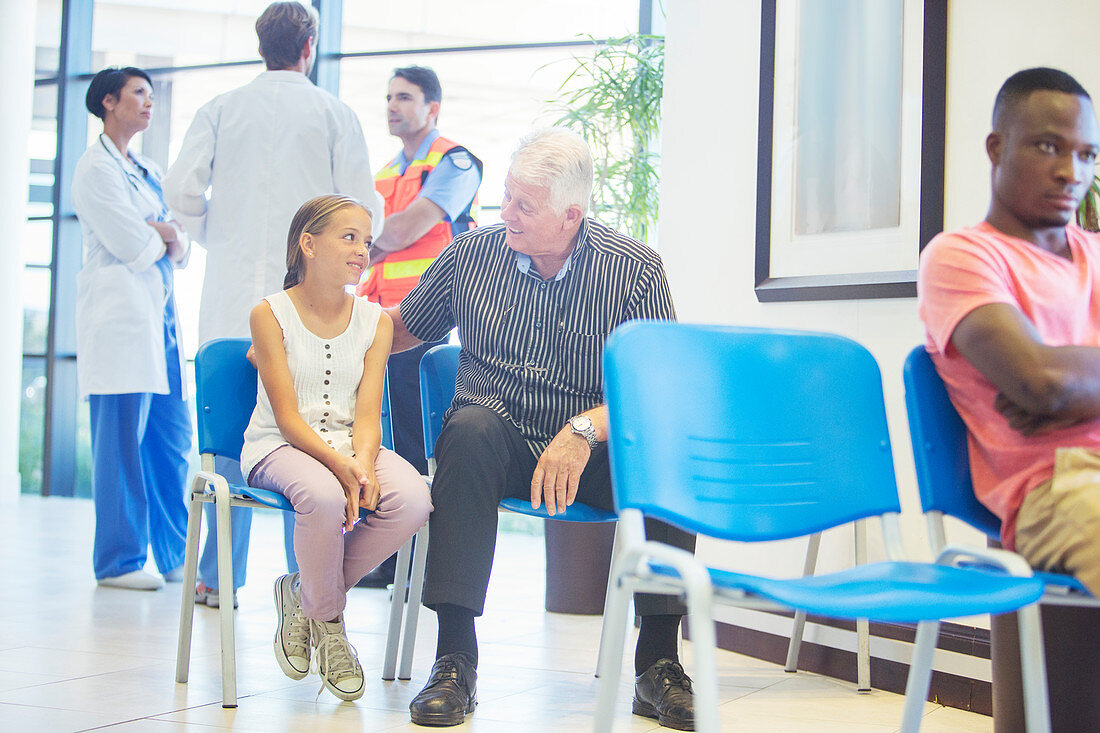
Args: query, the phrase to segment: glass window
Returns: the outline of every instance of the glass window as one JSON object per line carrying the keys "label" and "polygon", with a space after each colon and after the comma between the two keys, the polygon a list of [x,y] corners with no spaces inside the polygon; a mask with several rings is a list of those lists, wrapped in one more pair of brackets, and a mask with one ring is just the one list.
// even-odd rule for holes
{"label": "glass window", "polygon": [[36,8],[35,49],[35,78],[55,77],[58,73],[62,6],[61,0],[38,0]]}
{"label": "glass window", "polygon": [[161,0],[154,4],[144,0],[97,0],[94,7],[92,42],[92,51],[104,54],[104,65],[116,64],[142,66],[141,57],[158,57],[164,60],[157,66],[183,66],[255,59],[258,55],[254,24],[257,17],[270,4],[270,0],[236,0],[232,3],[188,0]]}
{"label": "glass window", "polygon": [[32,117],[30,135],[28,141],[28,154],[31,161],[31,185],[47,185],[52,186],[53,178],[52,170],[57,148],[57,102],[58,88],[55,83],[35,85],[32,100]]}
{"label": "glass window", "polygon": [[54,167],[57,144],[57,103],[58,87],[56,83],[35,85],[33,92],[31,129],[28,139],[29,176],[28,181],[28,216],[50,216],[53,212],[53,199]]}
{"label": "glass window", "polygon": [[90,412],[89,403],[87,399],[78,401],[76,417],[76,462],[74,496],[81,498],[92,498],[90,427]]}
{"label": "glass window", "polygon": [[558,89],[577,65],[576,57],[590,56],[589,47],[572,49],[539,48],[516,50],[351,58],[342,60],[340,98],[357,112],[366,136],[375,173],[398,151],[401,141],[389,135],[385,122],[385,93],[393,68],[415,64],[432,67],[439,76],[444,93],[438,125],[443,134],[465,146],[484,163],[483,182],[479,192],[479,202],[485,209],[478,223],[484,224],[497,223],[504,178],[513,149],[521,137],[533,128],[551,124],[561,116],[557,103]]}
{"label": "glass window", "polygon": [[45,360],[40,358],[25,358],[23,363],[22,378],[19,444],[19,470],[21,477],[21,489],[22,493],[41,494],[42,485],[45,397]]}
{"label": "glass window", "polygon": [[27,267],[23,269],[22,284],[24,320],[23,349],[24,354],[44,355],[46,351],[51,277],[49,268],[35,267]]}
{"label": "glass window", "polygon": [[[478,45],[572,40],[581,36],[612,37],[625,35],[638,31],[639,0],[606,0],[602,2],[587,0],[556,0],[552,2],[516,2],[512,0],[480,0],[476,2],[455,2],[451,0],[409,0],[399,3],[369,3],[344,0],[341,45],[344,53],[376,49],[433,48]],[[482,73],[476,80],[486,80],[504,68],[502,64]]]}
{"label": "glass window", "polygon": [[49,220],[32,220],[25,223],[21,245],[24,264],[49,265],[51,258],[53,223]]}

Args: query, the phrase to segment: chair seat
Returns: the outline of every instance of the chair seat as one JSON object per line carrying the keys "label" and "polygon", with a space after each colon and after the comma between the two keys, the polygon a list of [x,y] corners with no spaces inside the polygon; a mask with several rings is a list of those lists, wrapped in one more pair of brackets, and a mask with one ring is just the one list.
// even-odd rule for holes
{"label": "chair seat", "polygon": [[617,515],[612,512],[600,509],[578,502],[566,508],[565,512],[556,513],[552,516],[547,513],[545,504],[541,505],[539,509],[533,509],[529,500],[507,497],[500,502],[500,507],[519,514],[553,520],[575,522],[617,522]]}
{"label": "chair seat", "polygon": [[294,511],[293,505],[285,496],[277,492],[243,485],[229,484],[229,490],[232,498],[244,497],[271,508],[292,512]]}
{"label": "chair seat", "polygon": [[[711,568],[709,572],[717,591],[743,591],[791,607],[826,616],[844,618],[868,618],[879,621],[907,623],[980,614],[1012,611],[1042,597],[1044,582],[1037,577],[1019,577],[997,572],[922,563],[883,562],[859,566],[830,574],[791,579],[771,579]],[[650,562],[651,572],[664,576],[678,577],[678,573],[670,566]]]}
{"label": "chair seat", "polygon": [[1049,590],[1060,591],[1069,591],[1083,594],[1089,597],[1093,596],[1079,579],[1073,576],[1059,573],[1040,571],[1035,571],[1034,575],[1045,583]]}

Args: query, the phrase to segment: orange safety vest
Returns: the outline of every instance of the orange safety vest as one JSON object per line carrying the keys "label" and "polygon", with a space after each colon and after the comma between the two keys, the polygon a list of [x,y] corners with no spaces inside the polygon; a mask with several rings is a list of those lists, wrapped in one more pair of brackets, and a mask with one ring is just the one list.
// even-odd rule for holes
{"label": "orange safety vest", "polygon": [[[405,249],[388,254],[382,263],[369,269],[366,278],[357,288],[357,294],[379,303],[384,307],[394,306],[417,285],[420,277],[454,236],[476,226],[477,199],[476,192],[474,198],[455,222],[440,221],[423,236]],[[465,148],[443,137],[437,137],[432,143],[425,158],[412,161],[402,175],[395,158],[375,176],[375,188],[385,201],[385,217],[402,211],[416,198],[429,174],[448,152]],[[479,159],[469,154],[480,173],[483,167]]]}

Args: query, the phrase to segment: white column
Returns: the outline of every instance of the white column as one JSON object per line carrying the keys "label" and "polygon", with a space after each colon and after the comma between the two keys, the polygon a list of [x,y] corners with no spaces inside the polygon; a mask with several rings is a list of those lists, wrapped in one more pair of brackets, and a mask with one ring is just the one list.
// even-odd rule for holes
{"label": "white column", "polygon": [[23,268],[21,240],[25,225],[28,190],[28,142],[31,120],[34,71],[35,3],[24,0],[0,0],[0,67],[6,76],[4,106],[0,114],[0,160],[7,162],[0,166],[0,230],[8,235],[7,245],[0,247],[0,503],[13,503],[19,495],[18,448],[22,353],[23,310],[21,292],[21,281]]}

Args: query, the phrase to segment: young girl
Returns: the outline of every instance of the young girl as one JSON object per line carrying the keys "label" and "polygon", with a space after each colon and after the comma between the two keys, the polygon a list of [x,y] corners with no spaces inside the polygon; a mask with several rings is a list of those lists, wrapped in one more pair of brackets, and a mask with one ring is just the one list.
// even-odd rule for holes
{"label": "young girl", "polygon": [[[371,238],[371,215],[360,202],[344,196],[326,195],[307,201],[294,216],[288,236],[286,289],[265,299],[251,312],[250,323],[261,387],[245,437],[241,463],[250,485],[280,492],[290,500],[296,511],[294,546],[300,571],[277,579],[274,590],[278,627],[273,646],[281,669],[294,680],[308,674],[312,652],[324,686],[341,699],[356,700],[364,693],[363,671],[346,636],[342,614],[348,588],[390,555],[424,524],[431,510],[430,495],[421,475],[394,452],[381,448],[380,408],[385,368],[392,337],[392,322],[377,304],[350,295],[345,287],[357,284],[368,260],[367,247]],[[373,512],[357,524],[360,506]]]}

